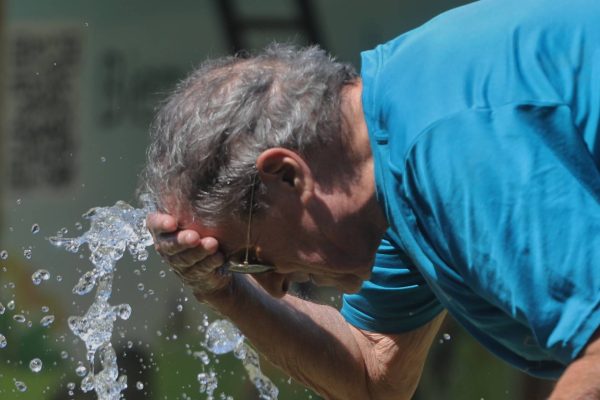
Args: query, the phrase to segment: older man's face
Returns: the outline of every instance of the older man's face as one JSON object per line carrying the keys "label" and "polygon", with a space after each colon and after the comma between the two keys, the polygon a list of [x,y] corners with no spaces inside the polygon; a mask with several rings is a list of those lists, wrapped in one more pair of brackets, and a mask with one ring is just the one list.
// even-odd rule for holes
{"label": "older man's face", "polygon": [[325,200],[308,206],[297,204],[275,204],[262,214],[254,216],[251,227],[249,243],[246,239],[248,220],[224,224],[217,229],[207,229],[198,224],[188,224],[188,228],[198,231],[201,236],[214,236],[219,242],[220,250],[227,258],[240,262],[244,260],[246,247],[248,248],[250,261],[275,266],[275,271],[257,275],[257,279],[273,296],[281,296],[287,291],[290,282],[298,282],[311,281],[320,286],[334,286],[345,292],[357,292],[363,281],[369,278],[376,247],[380,239],[380,233],[371,224],[372,219],[351,207],[337,206],[333,211]]}

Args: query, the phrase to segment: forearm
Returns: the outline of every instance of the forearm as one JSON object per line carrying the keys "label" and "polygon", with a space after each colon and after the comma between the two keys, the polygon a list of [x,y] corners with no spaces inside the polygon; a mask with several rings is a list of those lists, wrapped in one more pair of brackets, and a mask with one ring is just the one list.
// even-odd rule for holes
{"label": "forearm", "polygon": [[600,342],[598,338],[600,336],[597,333],[595,343],[593,340],[582,356],[573,362],[566,370],[558,382],[549,400],[600,400]]}
{"label": "forearm", "polygon": [[270,296],[261,288],[245,279],[237,279],[227,292],[220,292],[204,299],[220,313],[226,316],[236,324],[260,352],[294,378],[330,399],[363,399],[370,398],[367,387],[367,376],[363,354],[349,326],[334,308],[304,301],[289,295],[281,299],[276,299]]}

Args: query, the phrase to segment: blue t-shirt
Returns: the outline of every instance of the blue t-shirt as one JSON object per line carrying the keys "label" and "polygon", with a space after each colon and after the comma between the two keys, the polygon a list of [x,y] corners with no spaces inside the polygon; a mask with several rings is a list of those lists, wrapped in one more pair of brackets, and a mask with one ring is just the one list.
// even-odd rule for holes
{"label": "blue t-shirt", "polygon": [[377,255],[372,277],[358,294],[345,295],[342,313],[351,324],[366,330],[396,334],[424,325],[444,308],[487,348],[519,369],[541,377],[557,378],[568,364],[578,356],[600,324],[600,2],[593,0],[483,0],[442,14],[421,27],[362,54],[363,104],[374,156],[377,195],[390,225]]}

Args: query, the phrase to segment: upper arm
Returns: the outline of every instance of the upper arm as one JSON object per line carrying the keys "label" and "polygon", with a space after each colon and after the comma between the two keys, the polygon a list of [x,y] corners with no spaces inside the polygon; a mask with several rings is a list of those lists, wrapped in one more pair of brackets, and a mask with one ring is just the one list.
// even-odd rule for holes
{"label": "upper arm", "polygon": [[367,331],[350,326],[363,355],[367,377],[366,378],[370,399],[410,399],[415,391],[421,375],[426,358],[434,338],[438,331],[446,313],[443,312],[425,325],[413,330],[398,334],[384,334]]}
{"label": "upper arm", "polygon": [[400,333],[414,330],[424,325],[430,321],[443,310],[441,305],[420,273],[409,258],[392,240],[388,231],[382,240],[377,252],[369,281],[364,282],[361,290],[357,293],[344,295],[341,313],[350,324],[366,331],[388,333]]}

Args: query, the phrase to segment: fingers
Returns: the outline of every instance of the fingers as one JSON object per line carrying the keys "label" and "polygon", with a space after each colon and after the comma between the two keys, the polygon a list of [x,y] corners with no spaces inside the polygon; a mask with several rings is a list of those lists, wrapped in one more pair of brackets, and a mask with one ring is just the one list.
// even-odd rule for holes
{"label": "fingers", "polygon": [[[217,253],[191,265],[188,260],[182,262],[186,265],[181,267],[171,263],[171,269],[181,280],[184,284],[192,288],[195,294],[206,294],[214,292],[223,288],[231,282],[231,275],[223,271],[222,266],[224,257],[221,253]],[[184,258],[186,256],[175,256]]]}
{"label": "fingers", "polygon": [[170,233],[161,233],[154,238],[156,250],[164,256],[173,255],[186,250],[202,245],[201,239],[198,233],[192,230],[181,230]]}
{"label": "fingers", "polygon": [[146,221],[147,227],[152,234],[156,235],[164,233],[173,232],[177,229],[177,220],[172,216],[168,214],[156,213],[152,213],[147,216]]}
{"label": "fingers", "polygon": [[204,250],[200,248],[194,248],[169,256],[164,256],[164,257],[171,267],[181,269],[196,267],[211,271],[222,266],[224,262],[224,257],[222,253],[218,252],[209,254]]}
{"label": "fingers", "polygon": [[155,248],[168,263],[175,274],[187,285],[193,288],[194,292],[201,293],[208,293],[226,286],[231,280],[231,274],[223,274],[221,267],[224,262],[224,256],[219,251],[219,243],[214,237],[201,237],[199,233],[192,229],[179,229],[176,218],[167,214],[155,213],[147,217],[146,224],[154,239]]}

